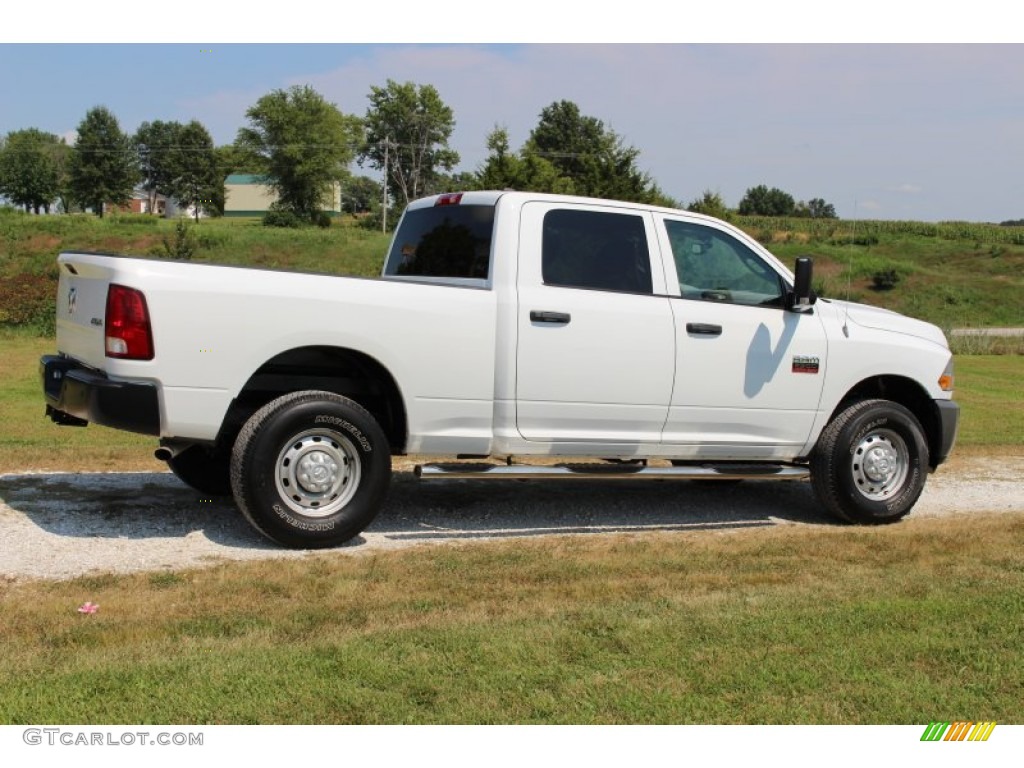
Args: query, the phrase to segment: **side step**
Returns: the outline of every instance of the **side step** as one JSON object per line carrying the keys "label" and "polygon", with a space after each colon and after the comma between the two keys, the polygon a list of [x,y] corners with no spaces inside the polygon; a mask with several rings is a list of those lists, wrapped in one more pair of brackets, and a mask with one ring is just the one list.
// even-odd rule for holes
{"label": "side step", "polygon": [[565,464],[551,466],[467,464],[439,464],[417,465],[413,472],[422,480],[466,479],[479,480],[560,480],[569,479],[592,480],[738,480],[745,479],[768,480],[804,480],[810,477],[809,469],[803,466],[782,464],[710,464],[662,467],[648,467],[639,465]]}

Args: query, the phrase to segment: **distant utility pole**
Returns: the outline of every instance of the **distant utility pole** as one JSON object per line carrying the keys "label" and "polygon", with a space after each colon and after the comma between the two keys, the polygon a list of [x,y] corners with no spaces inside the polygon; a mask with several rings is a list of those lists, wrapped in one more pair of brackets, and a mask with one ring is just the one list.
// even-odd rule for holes
{"label": "distant utility pole", "polygon": [[382,219],[382,233],[386,233],[388,195],[387,188],[388,160],[388,153],[390,142],[389,137],[386,135],[384,143],[385,154],[384,155],[383,182],[383,193],[382,208],[383,212]]}

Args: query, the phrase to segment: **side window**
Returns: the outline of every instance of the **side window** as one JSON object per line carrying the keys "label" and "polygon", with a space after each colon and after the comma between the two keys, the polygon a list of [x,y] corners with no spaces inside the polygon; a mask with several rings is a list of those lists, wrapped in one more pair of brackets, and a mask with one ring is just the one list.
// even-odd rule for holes
{"label": "side window", "polygon": [[545,285],[652,294],[649,253],[643,217],[639,215],[564,209],[546,212],[543,223],[542,274]]}
{"label": "side window", "polygon": [[730,235],[715,228],[689,222],[665,220],[666,231],[673,251],[682,298],[756,306],[783,306],[784,287],[780,276],[750,248]]}

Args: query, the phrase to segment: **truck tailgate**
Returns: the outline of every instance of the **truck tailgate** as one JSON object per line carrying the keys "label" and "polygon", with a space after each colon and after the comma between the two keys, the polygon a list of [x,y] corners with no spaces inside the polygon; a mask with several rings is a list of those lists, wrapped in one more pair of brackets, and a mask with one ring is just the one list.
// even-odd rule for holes
{"label": "truck tailgate", "polygon": [[113,269],[105,263],[110,261],[109,257],[100,257],[90,254],[64,253],[57,258],[60,272],[56,305],[57,333],[57,347],[60,352],[97,369],[102,369],[105,361],[105,312],[108,287],[111,282],[115,282]]}

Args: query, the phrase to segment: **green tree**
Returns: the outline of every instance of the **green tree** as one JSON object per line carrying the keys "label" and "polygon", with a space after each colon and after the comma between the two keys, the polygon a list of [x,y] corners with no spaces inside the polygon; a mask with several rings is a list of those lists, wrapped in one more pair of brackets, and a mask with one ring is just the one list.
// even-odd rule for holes
{"label": "green tree", "polygon": [[42,210],[49,212],[50,206],[60,193],[60,170],[58,164],[61,140],[55,135],[32,128],[9,132],[0,151],[0,193],[16,205],[23,206],[26,211],[32,210],[37,214]]}
{"label": "green tree", "polygon": [[49,150],[53,159],[57,177],[57,199],[60,212],[69,213],[74,209],[73,196],[71,188],[71,160],[73,148],[69,146],[64,138],[60,138],[58,143],[49,145]]}
{"label": "green tree", "polygon": [[833,205],[820,198],[815,198],[806,203],[801,202],[796,205],[799,212],[805,212],[805,215],[811,218],[821,218],[834,219],[838,218],[836,211]]}
{"label": "green tree", "polygon": [[342,191],[342,207],[345,212],[353,215],[358,214],[368,213],[374,210],[381,204],[383,189],[380,183],[366,176],[353,176],[348,181]]}
{"label": "green tree", "polygon": [[765,185],[760,185],[748,189],[740,202],[738,210],[740,215],[768,216],[782,217],[795,215],[796,205],[792,196],[777,188],[769,188]]}
{"label": "green tree", "polygon": [[694,212],[725,220],[729,220],[732,215],[720,194],[709,190],[704,190],[702,196],[690,202],[687,207],[688,211]]}
{"label": "green tree", "polygon": [[365,119],[365,142],[360,155],[360,163],[369,162],[374,169],[386,169],[386,176],[400,204],[407,205],[410,200],[442,190],[437,189],[440,171],[451,171],[459,161],[459,154],[447,145],[455,124],[452,110],[441,99],[433,85],[417,85],[411,82],[398,83],[389,79],[385,88],[371,86],[370,103]]}
{"label": "green tree", "polygon": [[574,194],[575,190],[572,179],[561,175],[558,168],[550,161],[540,156],[533,146],[528,143],[517,154],[510,151],[507,129],[497,125],[487,137],[487,146],[491,153],[477,173],[476,187],[480,189],[511,189],[525,191]]}
{"label": "green tree", "polygon": [[252,153],[235,144],[227,144],[215,148],[215,152],[220,169],[225,177],[232,174],[259,174],[263,167],[258,158],[253,157]]}
{"label": "green tree", "polygon": [[194,120],[176,130],[175,150],[171,154],[171,175],[166,193],[185,208],[193,206],[197,222],[201,208],[209,213],[223,212],[224,180],[212,138],[202,123]]}
{"label": "green tree", "polygon": [[353,156],[353,147],[357,139],[359,124],[358,117],[344,115],[334,104],[328,102],[309,85],[276,90],[262,97],[246,113],[251,125],[239,130],[235,145],[245,153],[246,159],[269,177],[269,182],[279,195],[279,208],[290,211],[306,221],[313,221],[329,197],[333,183],[344,178]]}
{"label": "green tree", "polygon": [[525,152],[535,154],[551,163],[560,176],[570,179],[577,195],[653,203],[670,202],[647,173],[640,171],[636,164],[640,151],[634,147],[625,145],[622,138],[597,118],[582,114],[576,104],[570,101],[564,100],[550,104],[540,112],[538,124],[531,133]]}
{"label": "green tree", "polygon": [[78,136],[70,158],[70,188],[74,197],[85,206],[90,206],[102,218],[104,203],[120,205],[128,201],[135,184],[140,178],[135,151],[130,138],[121,131],[118,122],[111,112],[104,107],[96,107],[88,111],[78,128]]}
{"label": "green tree", "polygon": [[177,162],[179,134],[182,127],[178,122],[157,121],[151,122],[143,122],[134,135],[133,141],[138,157],[142,188],[149,194],[149,210],[155,213],[157,195],[169,196]]}
{"label": "green tree", "polygon": [[520,181],[521,169],[521,162],[519,157],[510,151],[510,147],[507,128],[496,125],[486,139],[486,145],[490,153],[483,166],[478,170],[476,183],[480,189],[490,189],[494,190],[515,189]]}

